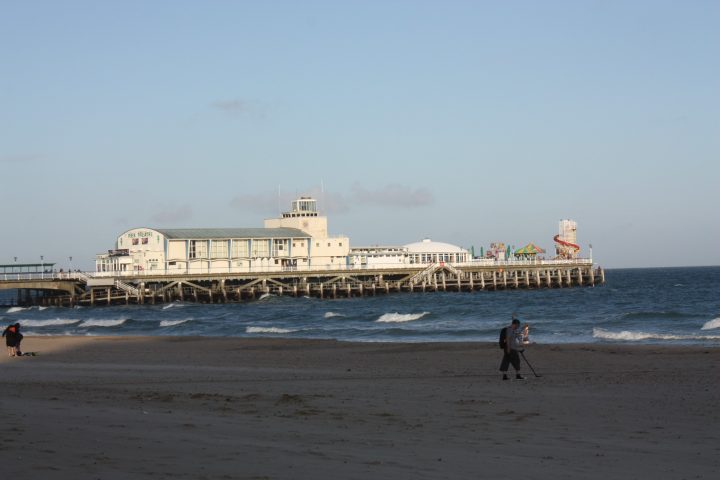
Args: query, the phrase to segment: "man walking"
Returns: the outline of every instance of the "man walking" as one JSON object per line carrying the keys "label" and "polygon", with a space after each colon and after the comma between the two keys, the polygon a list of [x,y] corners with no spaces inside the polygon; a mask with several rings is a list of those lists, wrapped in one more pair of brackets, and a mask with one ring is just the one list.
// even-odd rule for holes
{"label": "man walking", "polygon": [[[520,373],[520,360],[519,353],[523,347],[523,335],[520,329],[520,320],[513,318],[511,325],[503,329],[504,335],[501,335],[501,341],[504,353],[500,367],[500,371],[503,372],[503,380],[509,380],[507,373],[509,365],[512,364],[516,372],[515,378],[521,380],[525,378]],[[504,337],[504,343],[502,340]]]}

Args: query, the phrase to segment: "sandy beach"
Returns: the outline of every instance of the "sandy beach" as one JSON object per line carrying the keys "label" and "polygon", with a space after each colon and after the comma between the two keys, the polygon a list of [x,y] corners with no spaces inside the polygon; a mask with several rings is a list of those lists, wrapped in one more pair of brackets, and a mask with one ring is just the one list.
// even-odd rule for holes
{"label": "sandy beach", "polygon": [[523,365],[526,381],[501,381],[497,371],[501,351],[493,344],[460,343],[426,344],[384,344],[272,339],[141,337],[26,337],[23,350],[39,352],[37,357],[0,358],[3,382],[0,405],[4,419],[0,447],[5,478],[126,479],[130,478],[247,479],[293,479],[588,478],[714,478],[720,468],[720,413],[718,409],[720,348],[593,345],[533,345],[525,352],[541,378]]}

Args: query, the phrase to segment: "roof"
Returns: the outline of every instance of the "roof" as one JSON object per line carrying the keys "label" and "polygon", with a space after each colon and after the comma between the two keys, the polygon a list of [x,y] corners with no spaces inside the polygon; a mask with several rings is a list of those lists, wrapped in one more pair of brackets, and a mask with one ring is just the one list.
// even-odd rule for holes
{"label": "roof", "polygon": [[515,251],[515,255],[531,255],[545,253],[547,252],[533,243],[530,243],[525,246]]}
{"label": "roof", "polygon": [[154,229],[169,239],[217,239],[270,238],[310,238],[310,235],[301,230],[292,228],[187,228],[183,229]]}
{"label": "roof", "polygon": [[425,238],[423,241],[408,244],[403,247],[407,248],[409,253],[467,253],[467,250],[451,244],[440,242],[435,242]]}

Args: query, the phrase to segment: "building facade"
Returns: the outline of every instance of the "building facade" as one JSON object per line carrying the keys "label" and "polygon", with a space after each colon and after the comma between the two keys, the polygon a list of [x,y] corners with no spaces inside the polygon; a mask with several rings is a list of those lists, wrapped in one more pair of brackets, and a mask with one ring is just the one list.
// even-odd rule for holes
{"label": "building facade", "polygon": [[327,218],[318,214],[315,199],[303,197],[292,203],[292,211],[283,213],[280,219],[267,219],[264,228],[184,229],[135,228],[125,232],[118,237],[114,249],[96,256],[96,272],[144,272],[161,274],[198,273],[218,273],[293,270],[297,269],[345,267],[348,261],[349,239],[343,236],[329,237],[327,233]]}

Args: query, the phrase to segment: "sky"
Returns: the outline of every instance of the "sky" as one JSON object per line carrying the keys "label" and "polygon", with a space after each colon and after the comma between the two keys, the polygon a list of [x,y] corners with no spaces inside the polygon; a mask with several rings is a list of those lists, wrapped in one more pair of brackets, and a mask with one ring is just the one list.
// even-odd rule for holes
{"label": "sky", "polygon": [[299,195],[316,195],[333,234],[350,236],[351,246],[401,245],[429,238],[478,250],[496,241],[519,247],[531,241],[551,251],[560,219],[575,219],[582,256],[593,246],[593,260],[605,268],[720,265],[720,2],[714,1],[302,1],[74,1],[0,0],[0,263],[54,261],[58,267],[93,269],[95,255],[111,249],[120,233],[135,227],[260,227]]}

